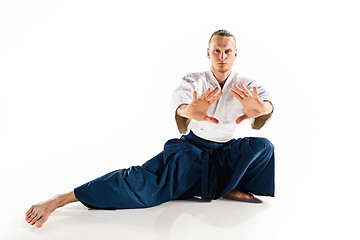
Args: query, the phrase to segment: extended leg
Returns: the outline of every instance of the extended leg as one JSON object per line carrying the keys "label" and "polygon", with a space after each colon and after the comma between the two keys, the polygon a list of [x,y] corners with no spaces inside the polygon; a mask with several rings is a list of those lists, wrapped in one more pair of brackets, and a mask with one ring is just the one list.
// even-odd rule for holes
{"label": "extended leg", "polygon": [[75,196],[74,191],[71,191],[71,192],[63,194],[58,195],[50,199],[32,206],[30,208],[26,213],[26,217],[25,219],[30,225],[34,225],[39,228],[43,226],[43,225],[47,220],[49,216],[54,210],[58,208],[66,205],[72,202],[74,202],[78,201]]}

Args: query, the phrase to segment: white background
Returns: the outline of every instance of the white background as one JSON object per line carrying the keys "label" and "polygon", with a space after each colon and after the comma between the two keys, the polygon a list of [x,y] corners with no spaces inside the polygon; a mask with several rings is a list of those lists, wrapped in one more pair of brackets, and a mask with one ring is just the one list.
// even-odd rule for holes
{"label": "white background", "polygon": [[[153,1],[0,1],[0,167],[1,205],[0,239],[119,239],[232,239],[236,238],[267,239],[358,239],[359,194],[358,119],[358,95],[360,43],[359,25],[360,19],[358,1],[279,1]],[[248,120],[237,127],[236,136],[263,136],[271,140],[276,147],[276,198],[263,198],[263,205],[254,205],[223,200],[202,203],[187,201],[173,201],[151,209],[110,211],[88,211],[79,202],[57,210],[41,230],[26,225],[24,214],[32,204],[64,192],[113,170],[141,164],[161,151],[164,143],[171,138],[179,137],[169,103],[172,91],[185,73],[208,70],[211,65],[205,54],[210,34],[219,29],[229,29],[237,38],[238,56],[233,69],[264,85],[271,94],[275,110],[272,120],[260,131],[251,130]]]}

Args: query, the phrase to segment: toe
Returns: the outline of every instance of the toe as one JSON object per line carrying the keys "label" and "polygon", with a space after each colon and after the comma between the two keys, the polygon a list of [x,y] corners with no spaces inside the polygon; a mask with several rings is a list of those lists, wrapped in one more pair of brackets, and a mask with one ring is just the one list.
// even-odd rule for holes
{"label": "toe", "polygon": [[38,228],[42,227],[45,221],[41,218],[40,220],[36,221],[35,226]]}
{"label": "toe", "polygon": [[247,194],[246,198],[251,199],[255,198],[254,197],[253,195],[249,194]]}
{"label": "toe", "polygon": [[27,221],[30,225],[31,223],[37,216],[37,214],[33,213],[27,218]]}
{"label": "toe", "polygon": [[32,213],[33,209],[33,205],[26,213],[26,216],[28,216]]}
{"label": "toe", "polygon": [[31,215],[27,217],[26,221],[29,223],[33,220],[34,216]]}
{"label": "toe", "polygon": [[34,225],[40,218],[41,216],[40,215],[36,215],[32,220],[30,223],[30,225]]}
{"label": "toe", "polygon": [[239,197],[245,199],[252,199],[254,196],[252,194],[243,192],[240,192]]}

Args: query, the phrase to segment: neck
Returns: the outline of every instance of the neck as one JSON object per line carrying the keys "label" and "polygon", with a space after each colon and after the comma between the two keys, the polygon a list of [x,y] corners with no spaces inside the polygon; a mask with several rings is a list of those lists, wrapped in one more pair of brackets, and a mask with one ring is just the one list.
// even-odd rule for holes
{"label": "neck", "polygon": [[219,72],[215,70],[211,69],[212,72],[215,77],[222,88],[224,86],[225,82],[231,73],[231,69],[224,73]]}

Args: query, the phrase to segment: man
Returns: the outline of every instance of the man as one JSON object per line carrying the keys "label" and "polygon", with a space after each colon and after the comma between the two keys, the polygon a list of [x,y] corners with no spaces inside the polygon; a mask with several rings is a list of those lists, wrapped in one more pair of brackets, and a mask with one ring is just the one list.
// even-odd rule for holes
{"label": "man", "polygon": [[56,208],[64,206],[69,203],[79,201],[89,208],[108,209],[135,208],[151,207],[175,199],[184,199],[194,196],[200,196],[204,199],[212,200],[223,197],[250,202],[256,199],[252,194],[267,196],[274,196],[274,147],[266,138],[248,138],[232,139],[232,135],[237,124],[246,119],[253,119],[252,127],[259,130],[270,117],[273,111],[273,107],[268,98],[268,94],[262,87],[232,71],[233,63],[237,56],[236,41],[234,36],[226,30],[218,30],[211,36],[207,53],[208,57],[211,61],[211,69],[205,72],[188,74],[183,79],[180,85],[173,93],[172,106],[179,131],[184,135],[179,139],[172,139],[165,143],[164,151],[142,165],[114,171],[76,188],[68,193],[58,195],[46,201],[32,206],[26,213],[26,221],[30,224],[40,228]]}

